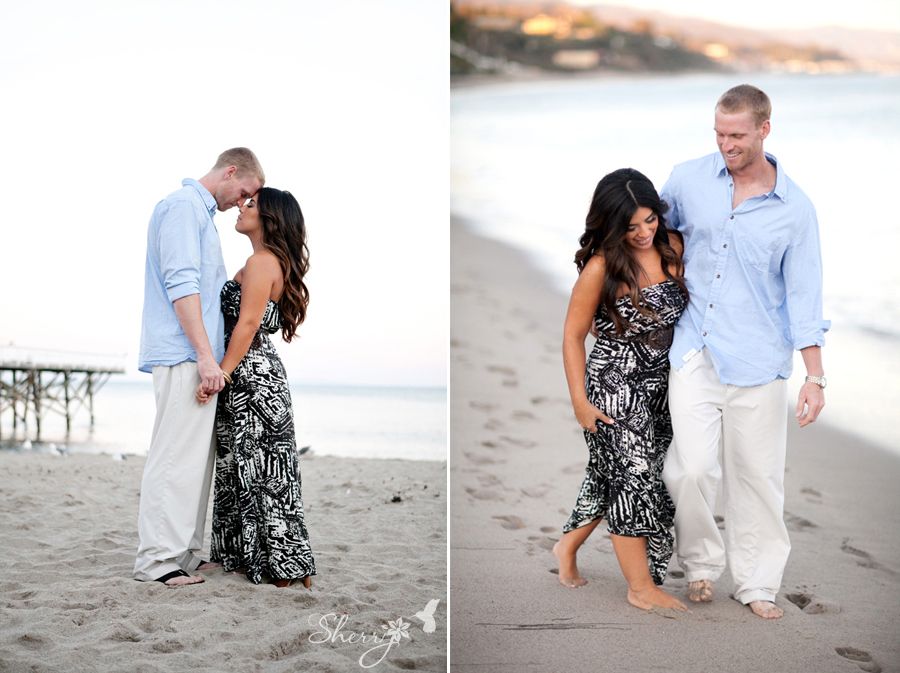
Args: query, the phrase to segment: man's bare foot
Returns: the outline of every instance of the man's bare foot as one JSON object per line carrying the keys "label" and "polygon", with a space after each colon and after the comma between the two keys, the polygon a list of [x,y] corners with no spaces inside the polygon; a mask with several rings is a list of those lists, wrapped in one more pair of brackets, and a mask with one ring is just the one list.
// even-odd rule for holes
{"label": "man's bare foot", "polygon": [[645,589],[639,590],[633,590],[629,588],[627,595],[627,599],[630,604],[638,608],[645,610],[650,610],[656,607],[667,608],[679,611],[688,611],[687,607],[679,600],[670,594],[654,585]]}
{"label": "man's bare foot", "polygon": [[559,550],[560,542],[558,541],[553,547],[552,551],[559,563],[559,570],[558,577],[561,584],[569,588],[577,588],[588,584],[587,580],[581,577],[577,568],[576,559],[575,554],[565,554]]}
{"label": "man's bare foot", "polygon": [[205,581],[202,576],[194,576],[188,575],[184,570],[179,570],[166,574],[155,580],[162,583],[168,587],[175,587],[201,583]]}
{"label": "man's bare foot", "polygon": [[688,589],[688,597],[691,602],[711,602],[713,597],[713,582],[707,579],[689,582]]}
{"label": "man's bare foot", "polygon": [[764,619],[780,619],[783,615],[783,610],[770,601],[751,601],[748,605],[754,614]]}

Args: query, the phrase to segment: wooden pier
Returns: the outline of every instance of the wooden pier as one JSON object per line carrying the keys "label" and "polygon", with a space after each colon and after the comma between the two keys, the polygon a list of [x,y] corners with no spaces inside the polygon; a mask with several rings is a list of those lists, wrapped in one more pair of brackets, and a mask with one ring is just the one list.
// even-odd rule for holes
{"label": "wooden pier", "polygon": [[[74,415],[85,407],[90,415],[90,428],[94,427],[94,396],[113,374],[125,373],[124,356],[116,356],[10,347],[0,347],[0,439],[18,439],[20,429],[23,439],[29,439],[29,421],[34,425],[34,441],[41,441],[42,420],[46,413],[62,414],[66,422],[66,437],[70,434]],[[12,438],[3,437],[3,421],[11,411]]]}

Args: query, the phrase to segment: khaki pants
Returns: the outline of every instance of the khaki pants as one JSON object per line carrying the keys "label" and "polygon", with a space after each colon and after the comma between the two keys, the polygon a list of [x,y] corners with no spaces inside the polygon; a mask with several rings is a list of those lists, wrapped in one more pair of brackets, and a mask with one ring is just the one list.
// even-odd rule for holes
{"label": "khaki pants", "polygon": [[[720,383],[707,348],[680,368],[669,373],[669,399],[674,435],[664,466],[663,479],[676,506],[675,526],[677,556],[689,582],[704,579],[717,580],[725,568],[726,554],[735,585],[734,598],[745,604],[758,600],[775,600],[790,550],[790,543],[783,519],[787,411],[786,380],[780,379],[760,386],[740,387]],[[720,484],[724,500],[725,528],[724,542],[714,517],[716,494]]]}
{"label": "khaki pants", "polygon": [[215,460],[214,426],[216,405],[215,398],[205,405],[198,404],[193,395],[200,380],[196,363],[187,362],[171,367],[153,367],[153,379],[157,410],[153,432],[142,479],[138,523],[139,543],[133,575],[138,580],[153,580],[178,569],[192,572],[200,563],[210,486]]}

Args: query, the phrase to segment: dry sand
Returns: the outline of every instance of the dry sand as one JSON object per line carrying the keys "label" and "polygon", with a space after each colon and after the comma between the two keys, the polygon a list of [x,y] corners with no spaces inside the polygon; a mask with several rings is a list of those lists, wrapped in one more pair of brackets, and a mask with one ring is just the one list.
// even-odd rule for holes
{"label": "dry sand", "polygon": [[[441,462],[336,458],[312,455],[301,458],[305,512],[319,575],[313,578],[313,590],[252,584],[241,575],[209,571],[204,584],[172,589],[130,579],[135,554],[138,495],[144,460],[134,456],[121,463],[106,456],[72,455],[68,457],[0,452],[0,672],[204,672],[249,671],[345,673],[362,669],[358,658],[375,646],[363,663],[378,661],[388,644],[371,642],[371,633],[383,634],[382,625],[402,617],[410,635],[394,645],[372,671],[446,671],[446,464]],[[431,599],[441,599],[435,611],[436,630],[428,635],[416,615]],[[309,642],[330,639],[342,614],[347,620],[333,642]],[[340,641],[362,632],[369,635],[370,643]],[[325,628],[319,626],[319,615],[331,615]]]}
{"label": "dry sand", "polygon": [[[790,424],[785,517],[794,545],[777,602],[785,611],[784,619],[767,623],[730,598],[731,582],[727,575],[718,582],[716,599],[678,617],[641,611],[626,604],[624,584],[603,523],[578,555],[580,570],[591,582],[581,589],[565,589],[558,583],[551,549],[575,501],[588,457],[582,434],[572,414],[561,361],[561,335],[567,300],[518,251],[477,236],[456,220],[451,228],[451,671],[468,672],[647,672],[845,673],[900,670],[900,458],[827,426],[828,408],[822,421],[800,432]],[[673,560],[665,587],[683,597],[687,585]]]}

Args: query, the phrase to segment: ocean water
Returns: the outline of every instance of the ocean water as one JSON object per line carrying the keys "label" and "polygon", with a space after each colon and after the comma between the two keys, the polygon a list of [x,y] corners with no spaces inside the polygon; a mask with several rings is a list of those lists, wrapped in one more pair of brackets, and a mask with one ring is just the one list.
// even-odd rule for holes
{"label": "ocean water", "polygon": [[[440,388],[291,386],[297,447],[309,446],[315,454],[364,458],[389,458],[423,460],[446,460],[446,391]],[[153,427],[155,404],[151,378],[148,374],[145,381],[111,379],[95,396],[95,427],[91,434],[87,410],[76,413],[71,434],[67,442],[63,417],[49,413],[43,417],[42,444],[32,444],[31,451],[55,451],[57,447],[79,452],[146,455]],[[11,417],[8,411],[2,418],[4,447],[21,449],[23,433],[19,427],[20,441],[11,442]],[[34,437],[33,423],[29,429],[29,436]]]}
{"label": "ocean water", "polygon": [[[508,83],[453,90],[451,98],[451,209],[483,234],[522,249],[566,295],[577,277],[573,260],[594,186],[604,174],[626,165],[642,171],[661,189],[674,164],[716,151],[712,114],[718,95],[737,83],[750,82],[765,90],[773,101],[772,132],[764,144],[816,206],[820,226],[824,269],[825,317],[833,321],[823,354],[829,385],[823,418],[900,452],[900,436],[893,418],[900,403],[900,265],[896,261],[900,237],[892,200],[897,183],[896,155],[900,147],[900,77],[871,75],[815,76],[793,75],[715,75],[588,79]],[[802,365],[798,354],[792,384],[798,390]]]}

